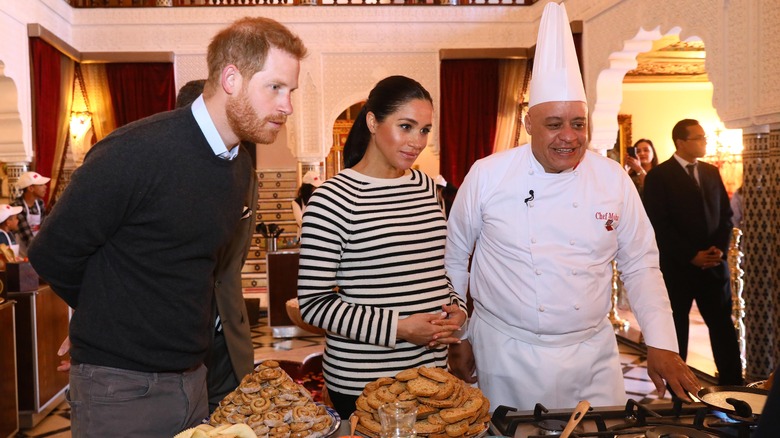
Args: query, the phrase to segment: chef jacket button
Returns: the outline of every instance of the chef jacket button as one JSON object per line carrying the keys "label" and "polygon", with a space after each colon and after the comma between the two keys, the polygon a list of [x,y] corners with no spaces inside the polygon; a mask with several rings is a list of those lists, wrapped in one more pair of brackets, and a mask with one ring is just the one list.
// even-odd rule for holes
{"label": "chef jacket button", "polygon": [[528,171],[529,175],[533,175],[534,174],[534,170],[532,169]]}
{"label": "chef jacket button", "polygon": [[575,176],[578,176],[579,175],[579,171],[574,170],[576,171],[573,172]]}
{"label": "chef jacket button", "polygon": [[535,272],[536,275],[540,275],[543,273],[538,269],[536,269]]}
{"label": "chef jacket button", "polygon": [[531,243],[535,244],[536,242],[537,244],[537,240],[536,238],[532,238],[531,241]]}
{"label": "chef jacket button", "polygon": [[576,243],[574,239],[573,239],[569,241],[570,246],[571,245],[575,245],[575,243]]}
{"label": "chef jacket button", "polygon": [[575,304],[574,306],[575,310],[580,310],[580,306],[579,304]]}
{"label": "chef jacket button", "polygon": [[538,310],[540,311],[538,312],[543,312],[545,311],[544,306],[539,306]]}
{"label": "chef jacket button", "polygon": [[576,270],[572,270],[571,272],[571,276],[572,275],[576,276],[577,275],[577,271]]}
{"label": "chef jacket button", "polygon": [[574,208],[578,208],[578,204],[579,203],[575,202],[572,204]]}

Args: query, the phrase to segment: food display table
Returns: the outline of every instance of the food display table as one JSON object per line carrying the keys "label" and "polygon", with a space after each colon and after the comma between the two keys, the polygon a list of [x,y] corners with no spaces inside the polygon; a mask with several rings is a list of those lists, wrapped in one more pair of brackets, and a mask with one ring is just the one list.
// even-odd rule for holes
{"label": "food display table", "polygon": [[301,336],[310,336],[312,335],[296,325],[287,313],[287,301],[297,297],[297,290],[299,255],[297,249],[267,252],[268,307],[268,321],[274,338],[289,338]]}
{"label": "food display table", "polygon": [[14,316],[14,300],[8,300],[0,303],[0,370],[3,370],[3,376],[0,380],[0,438],[14,437],[19,429],[16,362],[16,346]]}
{"label": "food display table", "polygon": [[16,302],[16,363],[18,388],[19,424],[21,428],[31,428],[38,424],[46,415],[63,401],[69,380],[68,373],[56,371],[61,359],[57,354],[59,347],[68,334],[68,327],[71,314],[71,310],[63,300],[57,296],[48,285],[42,285],[36,290],[21,292],[8,292],[8,298]]}

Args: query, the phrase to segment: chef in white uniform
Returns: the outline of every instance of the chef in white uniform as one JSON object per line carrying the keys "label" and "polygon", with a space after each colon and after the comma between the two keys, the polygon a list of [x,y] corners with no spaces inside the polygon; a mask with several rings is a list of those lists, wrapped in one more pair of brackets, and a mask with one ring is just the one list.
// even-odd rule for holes
{"label": "chef in white uniform", "polygon": [[524,122],[532,143],[492,155],[475,163],[460,188],[449,218],[445,265],[455,290],[464,296],[469,289],[475,306],[464,341],[450,346],[450,367],[461,379],[477,383],[494,406],[505,405],[528,411],[538,402],[551,409],[569,409],[584,399],[596,406],[623,405],[626,397],[616,340],[608,315],[611,303],[612,261],[617,259],[631,304],[648,346],[648,373],[662,395],[667,381],[675,393],[688,400],[682,388],[695,393],[701,385],[679,356],[670,304],[659,267],[658,254],[653,231],[633,183],[618,163],[587,149],[587,104],[565,8],[552,2],[546,5],[540,27],[530,91],[529,111]]}

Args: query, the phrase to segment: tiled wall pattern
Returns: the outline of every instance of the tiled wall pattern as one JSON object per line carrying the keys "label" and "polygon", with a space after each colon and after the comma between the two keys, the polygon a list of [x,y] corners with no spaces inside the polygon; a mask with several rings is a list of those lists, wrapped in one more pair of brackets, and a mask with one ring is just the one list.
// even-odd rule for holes
{"label": "tiled wall pattern", "polygon": [[780,183],[780,131],[776,130],[769,133],[750,133],[743,136],[744,149],[743,154],[744,175],[743,190],[744,213],[743,238],[745,278],[744,296],[746,305],[746,356],[747,360],[746,379],[752,381],[764,379],[780,363],[777,343],[780,338],[780,323],[775,317],[780,309],[777,266],[780,261],[780,227],[778,199]]}

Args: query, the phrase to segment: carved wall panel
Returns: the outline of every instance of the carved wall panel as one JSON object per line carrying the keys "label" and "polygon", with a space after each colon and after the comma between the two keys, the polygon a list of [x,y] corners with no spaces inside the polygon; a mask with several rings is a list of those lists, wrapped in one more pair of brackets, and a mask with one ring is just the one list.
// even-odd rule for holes
{"label": "carved wall panel", "polygon": [[[745,93],[756,97],[755,108],[758,114],[772,114],[780,113],[780,85],[778,78],[780,71],[780,58],[776,55],[780,49],[780,37],[775,33],[770,33],[766,31],[777,27],[777,23],[780,23],[780,2],[762,2],[756,9],[757,19],[757,25],[754,29],[764,29],[764,33],[755,31],[755,44],[751,44],[756,47],[758,55],[753,61],[755,64],[753,69],[756,77],[749,81],[750,93]],[[755,121],[756,124],[764,124],[777,123],[776,117],[758,116]]]}
{"label": "carved wall panel", "polygon": [[[322,138],[328,145],[324,155],[328,153],[332,139],[332,127],[338,115],[348,107],[367,98],[370,91],[379,80],[391,75],[405,75],[418,81],[430,92],[435,104],[439,101],[439,61],[437,52],[423,53],[389,53],[373,52],[371,53],[327,53],[322,56],[323,77],[327,78],[327,86],[323,87],[322,93],[325,112],[323,119],[325,132],[322,133]],[[439,144],[435,129],[428,142]],[[438,115],[434,112],[434,125],[438,125]]]}
{"label": "carved wall panel", "polygon": [[177,55],[175,59],[175,79],[177,90],[189,81],[193,80],[206,79],[208,75],[208,69],[206,61],[206,55],[204,51],[202,54],[182,55]]}
{"label": "carved wall panel", "polygon": [[[5,42],[0,49],[0,58],[6,65],[6,75],[14,79],[20,91],[20,111],[25,131],[24,146],[31,151],[29,79],[25,24],[38,22],[80,52],[174,52],[177,83],[201,76],[199,62],[212,35],[228,23],[245,15],[263,15],[279,20],[301,36],[311,51],[301,70],[310,74],[301,82],[316,95],[303,98],[293,118],[300,153],[309,156],[329,137],[328,129],[346,101],[358,98],[385,69],[383,62],[392,60],[393,66],[421,80],[438,96],[438,53],[440,49],[533,47],[544,0],[530,7],[409,6],[389,7],[352,6],[336,7],[282,6],[229,7],[72,9],[62,0],[30,0],[23,2],[3,2],[0,6],[0,39]],[[704,40],[707,51],[707,70],[714,87],[714,104],[727,127],[734,128],[760,124],[780,123],[780,89],[775,80],[780,62],[774,55],[780,47],[774,28],[780,16],[780,4],[773,0],[566,0],[570,20],[583,22],[584,76],[592,110],[604,95],[607,99],[607,116],[594,115],[593,126],[613,122],[618,108],[609,95],[596,89],[601,73],[609,67],[611,53],[630,50],[637,33],[681,31],[681,39],[696,35]],[[331,77],[328,58],[339,56],[372,80],[350,87],[339,83],[345,76]],[[604,79],[620,87],[619,73]],[[375,71],[368,67],[378,60]]]}

